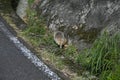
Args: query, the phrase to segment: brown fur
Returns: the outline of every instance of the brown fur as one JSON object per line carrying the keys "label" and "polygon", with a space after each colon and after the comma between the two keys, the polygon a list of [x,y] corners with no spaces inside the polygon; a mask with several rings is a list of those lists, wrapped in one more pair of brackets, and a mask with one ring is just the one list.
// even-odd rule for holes
{"label": "brown fur", "polygon": [[60,31],[56,31],[55,33],[54,31],[54,39],[56,43],[60,46],[61,49],[62,47],[62,46],[66,44],[67,43],[67,39],[65,38],[64,33]]}

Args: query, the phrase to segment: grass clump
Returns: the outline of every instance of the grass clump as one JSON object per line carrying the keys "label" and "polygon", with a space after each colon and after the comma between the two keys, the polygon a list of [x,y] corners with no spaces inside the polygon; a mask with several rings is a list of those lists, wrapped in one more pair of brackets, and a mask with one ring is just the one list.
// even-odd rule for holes
{"label": "grass clump", "polygon": [[65,54],[64,55],[69,58],[74,59],[77,54],[78,56],[78,53],[77,48],[73,45],[69,45],[64,51]]}
{"label": "grass clump", "polygon": [[100,76],[100,80],[120,80],[120,65],[115,65],[115,69],[113,71],[107,70],[108,71],[103,71]]}
{"label": "grass clump", "polygon": [[81,64],[83,68],[84,67],[92,73],[90,74],[93,74],[99,77],[100,79],[101,80],[120,80],[120,75],[119,77],[120,71],[120,64],[119,66],[120,62],[120,32],[115,32],[117,33],[111,36],[106,32],[104,32],[99,38],[94,41],[96,42],[94,42],[92,47],[89,49],[87,49],[83,51],[77,55],[76,54],[76,59],[77,63]]}
{"label": "grass clump", "polygon": [[85,69],[89,68],[89,63],[91,58],[89,54],[87,52],[89,51],[87,49],[81,52],[76,56],[76,61],[75,59],[76,63],[77,63],[81,65],[83,68],[84,66],[84,70]]}
{"label": "grass clump", "polygon": [[[119,50],[120,46],[120,41],[119,43],[120,39],[120,34],[119,32],[111,36],[107,34],[109,33],[105,32],[103,35],[94,42],[93,46],[89,51],[89,52],[91,56],[90,56],[91,58],[89,63],[90,67],[91,73],[93,73],[97,75],[102,75],[103,78],[103,75],[101,74],[104,74],[104,77],[109,76],[114,73],[117,73],[112,71],[116,70],[115,69],[117,65],[118,67],[120,56],[120,48]],[[102,80],[113,80],[111,79],[103,79],[105,78],[101,79]]]}
{"label": "grass clump", "polygon": [[[41,46],[39,45],[46,46],[51,46],[49,45],[53,46],[56,46],[54,42],[53,37],[49,31],[48,30],[45,24],[45,20],[42,16],[37,13],[38,12],[33,9],[32,10],[30,6],[29,8],[27,10],[27,17],[26,21],[28,26],[23,32],[23,35],[27,37],[33,46]],[[30,5],[32,5],[34,1],[35,0],[28,0],[29,4]]]}
{"label": "grass clump", "polygon": [[[24,29],[23,35],[25,35],[33,45],[38,47],[43,46],[47,51],[51,53],[48,57],[48,54],[46,53],[44,53],[45,59],[49,57],[50,57],[49,61],[51,61],[51,63],[55,63],[57,66],[58,67],[62,70],[64,62],[62,62],[61,58],[58,59],[58,56],[55,55],[64,56],[63,58],[71,61],[76,64],[80,64],[80,66],[81,66],[90,71],[91,71],[92,74],[94,74],[100,78],[100,80],[120,80],[119,76],[120,72],[120,52],[120,32],[117,33],[111,36],[106,32],[103,34],[97,39],[95,41],[90,49],[87,49],[81,52],[80,53],[74,45],[70,45],[65,49],[59,49],[57,45],[55,43],[51,34],[47,29],[44,22],[45,21],[42,17],[37,15],[37,12],[31,9],[28,9],[28,14],[27,18],[28,28],[27,27],[25,31]],[[34,0],[29,0],[32,1]]]}

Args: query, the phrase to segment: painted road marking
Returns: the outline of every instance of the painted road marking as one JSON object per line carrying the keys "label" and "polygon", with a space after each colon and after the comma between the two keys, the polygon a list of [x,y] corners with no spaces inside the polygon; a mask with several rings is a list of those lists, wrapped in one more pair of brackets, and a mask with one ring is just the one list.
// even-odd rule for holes
{"label": "painted road marking", "polygon": [[9,27],[6,23],[0,22],[0,28],[4,33],[15,45],[24,55],[25,56],[30,60],[31,60],[32,63],[37,67],[38,67],[38,69],[44,72],[45,72],[45,74],[49,77],[50,77],[51,80],[61,80],[61,78],[55,73],[46,65],[35,55],[33,55],[35,54],[31,52],[27,47],[23,45],[24,44],[20,42],[17,38],[18,37],[16,37],[5,27],[8,26]]}

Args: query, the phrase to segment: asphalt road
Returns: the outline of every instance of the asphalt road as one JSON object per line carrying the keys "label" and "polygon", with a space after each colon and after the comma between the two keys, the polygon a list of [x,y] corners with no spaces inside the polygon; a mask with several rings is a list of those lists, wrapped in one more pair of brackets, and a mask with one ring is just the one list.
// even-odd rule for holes
{"label": "asphalt road", "polygon": [[15,44],[13,44],[3,32],[1,28],[0,31],[0,80],[50,80],[42,71],[38,70],[38,68],[31,63],[31,61],[24,56],[20,50],[16,48]]}

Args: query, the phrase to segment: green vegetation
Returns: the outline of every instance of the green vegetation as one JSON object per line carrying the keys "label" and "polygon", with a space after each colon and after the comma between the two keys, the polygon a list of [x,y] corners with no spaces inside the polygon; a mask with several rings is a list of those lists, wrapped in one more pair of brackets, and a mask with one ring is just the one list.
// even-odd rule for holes
{"label": "green vegetation", "polygon": [[[27,11],[27,21],[28,27],[23,31],[23,35],[25,36],[30,40],[31,44],[33,44],[35,46],[40,46],[40,44],[46,46],[50,46],[48,45],[54,46],[52,45],[56,46],[53,40],[52,40],[53,38],[52,39],[52,35],[48,34],[51,33],[47,30],[47,26],[46,28],[44,21],[45,22],[44,18],[41,16],[39,16],[35,10],[28,8]],[[33,1],[34,0],[29,0],[29,4],[31,4]]]}
{"label": "green vegetation", "polygon": [[[51,63],[61,70],[64,68],[64,64],[65,65],[63,61],[65,59],[72,61],[75,64],[82,66],[82,69],[85,69],[91,72],[91,74],[93,74],[100,78],[100,80],[120,80],[120,75],[119,77],[120,71],[120,36],[120,32],[117,33],[111,36],[105,31],[99,38],[94,41],[93,46],[89,49],[84,50],[80,52],[77,49],[74,45],[70,45],[65,49],[60,49],[54,41],[53,37],[50,32],[45,25],[45,20],[41,16],[37,15],[37,12],[31,9],[29,9],[27,10],[28,14],[27,18],[28,28],[27,28],[23,31],[23,35],[28,38],[30,43],[35,47],[40,47],[41,49],[41,46],[45,48],[44,49],[47,51],[44,53],[40,53],[43,54],[44,58],[52,62],[49,63]],[[61,56],[65,57],[62,60]],[[31,2],[34,0],[30,0]],[[48,58],[50,59],[47,59]]]}
{"label": "green vegetation", "polygon": [[104,70],[108,70],[112,69],[112,67],[118,63],[119,55],[120,55],[119,44],[118,42],[120,41],[120,35],[116,34],[112,36],[110,36],[106,33],[103,34],[105,35],[103,35],[97,40],[95,42],[92,48],[91,49],[90,53],[92,54],[92,58],[90,64],[92,65],[90,65],[92,69],[92,72],[96,73],[100,73]]}
{"label": "green vegetation", "polygon": [[[120,33],[117,33],[111,36],[107,35],[109,34],[105,32],[102,36],[95,41],[92,48],[90,50],[91,58],[90,62],[90,66],[91,72],[97,75],[104,73],[107,73],[108,77],[116,68],[117,65],[118,67],[120,56],[120,48],[119,50],[120,46],[120,42],[119,44],[120,38]],[[106,72],[110,72],[109,74]],[[105,80],[109,80],[111,79],[107,79]],[[115,79],[118,80],[120,79]],[[106,78],[106,75],[105,76]]]}
{"label": "green vegetation", "polygon": [[[40,48],[45,48],[39,53],[37,53],[38,57],[40,56],[44,60],[50,64],[55,66],[58,70],[66,70],[66,66],[69,62],[70,63],[69,67],[76,67],[75,64],[81,67],[81,65],[83,70],[87,70],[91,72],[91,74],[96,75],[99,79],[100,80],[120,80],[120,42],[120,32],[115,32],[117,33],[111,36],[111,35],[105,31],[99,38],[94,41],[93,46],[89,49],[84,50],[80,52],[77,49],[74,45],[70,45],[65,49],[60,49],[56,43],[54,42],[53,37],[51,33],[47,28],[45,24],[45,20],[42,16],[38,15],[36,11],[32,9],[28,8],[27,13],[27,22],[28,26],[22,33],[22,35],[28,39],[29,43],[31,43],[34,48],[39,50],[38,51],[38,52],[42,49]],[[74,71],[78,72],[80,74],[82,73],[77,67]],[[30,5],[35,1],[33,0],[28,0]],[[73,80],[77,80],[78,79],[73,78]],[[76,68],[72,68],[72,70],[74,69]],[[78,80],[82,80],[81,78]],[[7,1],[3,2],[6,3],[6,2]],[[7,12],[9,11],[8,9]]]}
{"label": "green vegetation", "polygon": [[80,54],[77,59],[77,61],[81,64],[83,65],[81,66],[87,67],[85,68],[91,72],[91,74],[93,74],[99,77],[100,79],[101,80],[120,80],[120,64],[119,66],[120,62],[119,63],[120,59],[120,48],[119,50],[120,46],[120,32],[115,32],[117,33],[111,36],[105,31],[98,39],[96,39],[91,48],[83,52],[85,54]]}
{"label": "green vegetation", "polygon": [[90,52],[88,52],[90,56],[89,67],[91,71],[91,73],[92,73],[100,77],[100,80],[120,80],[118,73],[119,75],[120,73],[120,67],[119,69],[120,65],[119,66],[120,62],[119,64],[120,56],[120,41],[119,43],[120,39],[120,34],[119,32],[111,36],[107,34],[109,33],[105,32],[103,33],[105,34],[103,34],[94,42],[93,47],[88,51]]}

